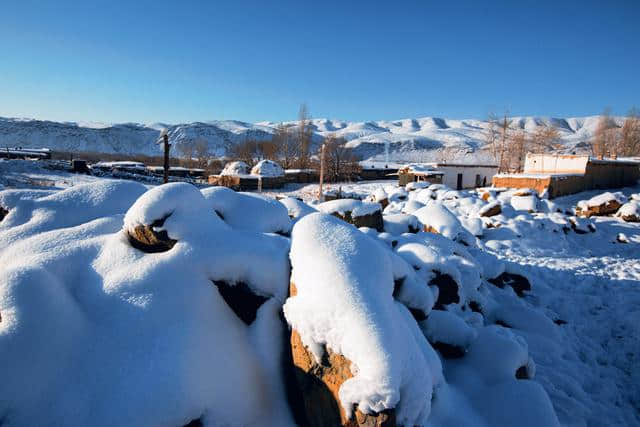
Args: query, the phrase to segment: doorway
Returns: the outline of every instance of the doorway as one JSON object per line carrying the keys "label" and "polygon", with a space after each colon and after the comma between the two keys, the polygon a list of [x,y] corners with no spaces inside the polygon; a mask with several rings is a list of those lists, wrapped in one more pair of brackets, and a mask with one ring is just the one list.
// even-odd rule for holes
{"label": "doorway", "polygon": [[464,174],[460,173],[458,174],[457,175],[457,185],[456,189],[459,190],[461,190],[462,189],[463,175]]}

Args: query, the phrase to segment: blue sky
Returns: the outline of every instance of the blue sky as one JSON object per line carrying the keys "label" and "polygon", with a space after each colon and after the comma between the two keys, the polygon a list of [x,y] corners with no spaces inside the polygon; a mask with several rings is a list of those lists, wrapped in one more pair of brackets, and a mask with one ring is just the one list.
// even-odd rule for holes
{"label": "blue sky", "polygon": [[313,117],[368,120],[429,116],[457,118],[485,118],[489,112],[509,111],[514,115],[573,116],[596,114],[608,106],[619,115],[640,102],[640,1],[463,1],[403,1],[385,2],[343,1],[248,1],[33,1],[3,1],[0,16],[0,116],[111,122],[180,122],[221,119],[281,121],[295,119],[300,103],[306,102]]}

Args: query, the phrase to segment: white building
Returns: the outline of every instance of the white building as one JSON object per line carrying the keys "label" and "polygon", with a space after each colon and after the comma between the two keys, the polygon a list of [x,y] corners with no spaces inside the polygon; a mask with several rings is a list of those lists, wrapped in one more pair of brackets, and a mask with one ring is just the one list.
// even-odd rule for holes
{"label": "white building", "polygon": [[436,170],[444,172],[442,183],[453,189],[464,189],[489,186],[491,185],[493,176],[498,172],[498,166],[490,164],[473,164],[451,163],[440,162],[442,163],[428,163]]}

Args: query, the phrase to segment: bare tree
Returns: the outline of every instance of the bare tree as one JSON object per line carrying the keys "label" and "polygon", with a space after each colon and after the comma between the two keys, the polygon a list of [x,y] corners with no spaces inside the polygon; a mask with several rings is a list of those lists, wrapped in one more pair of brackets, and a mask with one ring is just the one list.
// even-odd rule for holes
{"label": "bare tree", "polygon": [[185,160],[193,160],[196,147],[196,140],[186,140],[188,141],[183,141],[176,146],[177,150],[181,157]]}
{"label": "bare tree", "polygon": [[332,134],[325,138],[324,144],[326,145],[325,152],[326,172],[327,180],[332,181],[336,181],[345,178],[352,178],[360,172],[360,168],[357,156],[354,154],[352,149],[346,146],[347,142],[345,138],[336,136]]}
{"label": "bare tree", "polygon": [[485,135],[485,147],[491,150],[493,156],[495,161],[498,162],[499,160],[499,147],[497,142],[499,137],[498,124],[498,119],[494,113],[489,113],[487,123],[488,121],[488,126],[487,131]]}
{"label": "bare tree", "polygon": [[243,161],[249,165],[253,164],[256,156],[257,146],[257,142],[251,139],[246,140],[232,146],[230,153],[232,158]]}
{"label": "bare tree", "polygon": [[299,116],[297,132],[298,162],[298,166],[303,169],[309,167],[309,152],[312,140],[312,131],[311,122],[306,104],[302,104],[299,111]]}
{"label": "bare tree", "polygon": [[490,113],[488,120],[488,128],[485,137],[486,144],[491,150],[500,172],[504,172],[508,170],[508,146],[510,141],[512,130],[511,128],[512,122],[509,118],[506,111],[502,119],[498,119],[494,114]]}
{"label": "bare tree", "polygon": [[297,156],[297,148],[296,141],[289,126],[281,124],[276,127],[272,140],[276,151],[277,159],[280,161],[284,169],[289,169],[293,167]]}
{"label": "bare tree", "polygon": [[520,129],[520,130],[513,132],[510,137],[510,141],[507,142],[508,146],[507,146],[505,158],[506,164],[505,166],[507,171],[514,172],[522,172],[524,164],[524,160],[527,153],[529,151],[530,139],[524,129]]}
{"label": "bare tree", "polygon": [[206,168],[207,165],[210,158],[208,144],[207,140],[203,139],[197,139],[194,143],[194,148],[192,156],[196,159],[197,165],[200,168]]}
{"label": "bare tree", "polygon": [[559,142],[560,134],[557,128],[551,125],[549,126],[537,126],[530,138],[531,148],[537,151],[544,152],[552,152],[558,150],[561,146]]}
{"label": "bare tree", "polygon": [[625,156],[640,156],[640,112],[633,107],[629,112],[622,127],[621,134],[621,140],[620,155]]}
{"label": "bare tree", "polygon": [[615,123],[609,113],[609,109],[605,109],[603,113],[599,118],[594,134],[591,140],[591,146],[592,154],[598,158],[604,158],[609,153],[614,157],[618,155],[619,131]]}

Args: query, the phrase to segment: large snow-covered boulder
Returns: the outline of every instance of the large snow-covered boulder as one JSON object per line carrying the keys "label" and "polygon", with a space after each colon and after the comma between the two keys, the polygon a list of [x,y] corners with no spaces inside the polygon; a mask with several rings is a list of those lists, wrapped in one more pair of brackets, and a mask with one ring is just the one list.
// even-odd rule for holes
{"label": "large snow-covered boulder", "polygon": [[413,213],[424,226],[425,231],[438,233],[450,239],[469,245],[474,245],[475,239],[462,225],[459,219],[446,207],[441,203],[437,201],[431,201],[424,207],[418,210]]}
{"label": "large snow-covered boulder", "polygon": [[606,216],[615,214],[622,205],[626,202],[626,198],[620,193],[606,192],[591,198],[591,199],[579,201],[576,207],[576,215],[587,217],[594,216]]}
{"label": "large snow-covered boulder", "polygon": [[[266,233],[272,233],[289,234],[292,224],[286,207],[274,199],[253,193],[236,192],[226,187],[210,187],[200,191],[209,203],[209,212],[214,211],[228,224],[235,228],[240,229],[258,231]],[[207,214],[206,210],[203,215]]]}
{"label": "large snow-covered boulder", "polygon": [[306,215],[317,211],[315,208],[296,198],[292,197],[285,197],[285,198],[277,200],[286,207],[289,216],[294,222],[300,219]]}
{"label": "large snow-covered boulder", "polygon": [[625,222],[640,222],[640,202],[636,200],[632,200],[622,205],[614,216],[622,218]]}
{"label": "large snow-covered boulder", "polygon": [[[169,183],[146,192],[123,214],[92,218],[100,210],[107,213],[122,211],[119,205],[106,210],[98,189],[56,193],[57,198],[30,207],[22,204],[20,217],[37,219],[47,212],[44,206],[55,206],[55,215],[46,214],[39,232],[34,232],[0,250],[0,364],[4,372],[0,384],[0,412],[4,426],[59,425],[79,426],[150,425],[180,426],[199,419],[203,424],[246,425],[270,424],[291,425],[280,373],[281,324],[278,316],[287,292],[289,269],[287,240],[279,236],[234,230],[210,211],[210,205],[194,185]],[[126,233],[140,225],[150,225],[160,218],[166,218],[159,228],[177,242],[169,251],[149,254],[132,247]],[[250,326],[243,322],[217,284],[243,285],[265,298]],[[108,200],[125,200],[134,187],[116,185]],[[86,222],[74,224],[82,215]],[[85,213],[77,207],[89,207]]]}
{"label": "large snow-covered boulder", "polygon": [[[388,414],[392,410],[399,425],[424,425],[429,415],[433,388],[442,382],[441,364],[406,307],[393,299],[394,281],[393,262],[386,249],[361,232],[333,217],[319,213],[314,213],[303,218],[294,226],[291,245],[292,281],[296,289],[295,295],[289,298],[283,308],[287,321],[314,363],[319,365],[328,359],[328,368],[346,372],[337,384],[325,385],[338,400],[340,416],[336,417],[343,425],[358,412],[369,415]],[[294,362],[300,368],[298,382],[305,384],[303,378],[315,373],[293,355]],[[321,384],[326,377],[322,376],[316,382]]]}

